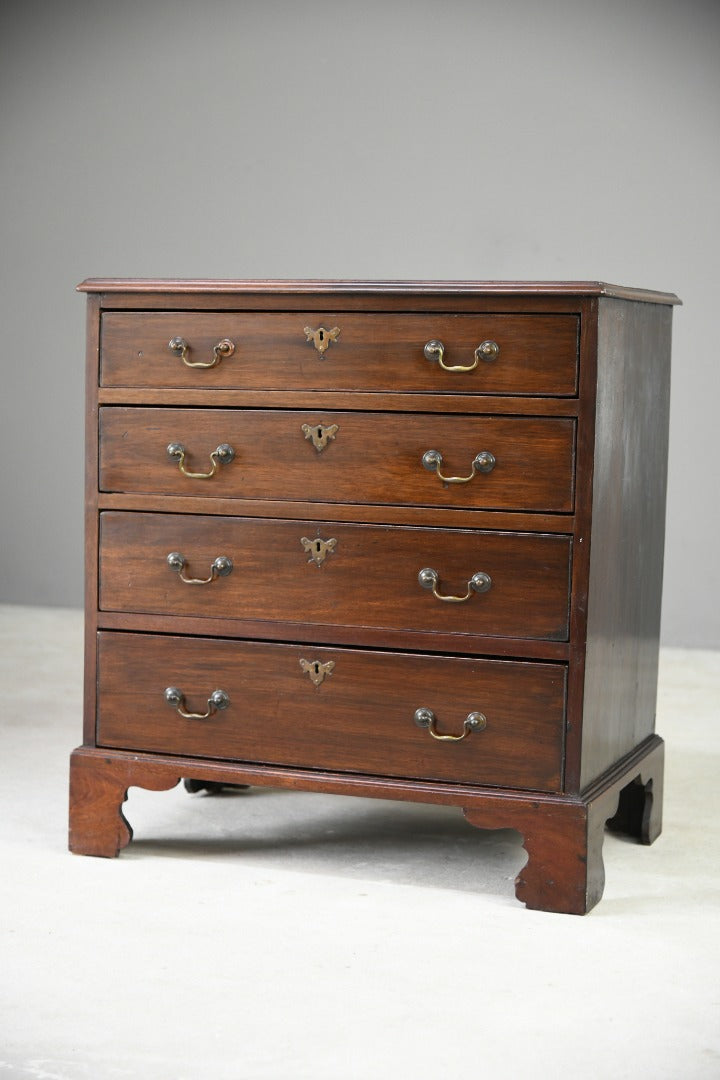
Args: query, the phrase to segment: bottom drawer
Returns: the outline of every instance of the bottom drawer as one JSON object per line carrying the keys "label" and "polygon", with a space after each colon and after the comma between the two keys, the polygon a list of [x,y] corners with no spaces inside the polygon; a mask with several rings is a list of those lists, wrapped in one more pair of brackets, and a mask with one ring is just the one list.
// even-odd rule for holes
{"label": "bottom drawer", "polygon": [[[97,745],[107,747],[407,778],[423,778],[542,791],[559,791],[561,784],[564,737],[566,669],[562,664],[487,660],[388,652],[100,631],[98,638]],[[216,707],[207,701],[217,689],[224,692]],[[166,701],[166,689],[173,687],[182,694]],[[465,736],[451,741],[432,737],[436,735]],[[464,723],[471,714],[482,714],[471,723]]]}

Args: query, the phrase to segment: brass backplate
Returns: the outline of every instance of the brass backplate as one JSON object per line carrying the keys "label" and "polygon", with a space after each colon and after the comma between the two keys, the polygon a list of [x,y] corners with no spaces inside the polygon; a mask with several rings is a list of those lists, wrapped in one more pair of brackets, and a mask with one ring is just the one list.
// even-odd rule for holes
{"label": "brass backplate", "polygon": [[311,425],[306,423],[301,426],[305,439],[312,442],[317,452],[320,453],[325,449],[330,441],[334,440],[339,428],[337,424],[325,426],[321,424],[315,425]]}
{"label": "brass backplate", "polygon": [[317,660],[311,661],[300,659],[299,663],[302,670],[308,676],[315,687],[319,687],[326,677],[332,674],[335,665],[334,661],[321,662]]}
{"label": "brass backplate", "polygon": [[308,562],[315,563],[319,568],[328,555],[333,552],[337,544],[337,540],[333,538],[326,540],[320,538],[310,539],[306,537],[302,537],[300,542],[304,550],[309,556]]}
{"label": "brass backplate", "polygon": [[331,343],[337,341],[340,334],[340,328],[337,327],[327,330],[322,326],[315,330],[307,325],[304,330],[308,342],[312,341],[319,355],[323,356]]}

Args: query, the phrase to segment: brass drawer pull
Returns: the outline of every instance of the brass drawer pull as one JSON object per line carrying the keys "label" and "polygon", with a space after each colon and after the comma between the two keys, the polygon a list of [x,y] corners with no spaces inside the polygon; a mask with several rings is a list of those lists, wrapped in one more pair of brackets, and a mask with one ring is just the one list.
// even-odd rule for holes
{"label": "brass drawer pull", "polygon": [[229,696],[225,691],[220,689],[213,691],[207,701],[208,709],[206,713],[194,713],[185,710],[185,697],[182,691],[176,687],[167,687],[164,693],[165,700],[170,706],[175,708],[178,714],[185,719],[202,720],[207,719],[217,711],[226,709],[230,704]]}
{"label": "brass drawer pull", "polygon": [[228,444],[220,444],[210,455],[212,469],[207,473],[192,472],[185,467],[185,461],[186,451],[184,445],[180,443],[172,443],[167,446],[167,454],[172,460],[177,461],[180,472],[188,478],[199,479],[207,479],[214,476],[219,465],[229,464],[235,458],[235,450]]}
{"label": "brass drawer pull", "polygon": [[171,552],[167,557],[167,566],[173,571],[178,573],[180,580],[189,585],[199,585],[211,583],[216,577],[226,577],[233,571],[233,562],[229,557],[219,556],[212,562],[210,576],[206,578],[190,578],[185,576],[183,572],[187,564],[185,557],[180,552]]}
{"label": "brass drawer pull", "polygon": [[447,735],[439,734],[436,729],[436,717],[432,710],[425,708],[418,708],[414,715],[414,721],[419,727],[427,729],[432,737],[440,741],[460,741],[473,732],[483,730],[487,724],[486,717],[480,712],[470,712],[463,723],[463,732],[459,735]]}
{"label": "brass drawer pull", "polygon": [[440,470],[443,460],[442,453],[434,449],[426,451],[421,460],[424,468],[431,472],[435,472],[439,479],[445,483],[452,484],[468,483],[474,478],[477,472],[488,474],[494,469],[496,462],[495,456],[490,451],[483,451],[478,453],[472,462],[470,475],[465,477],[451,476],[444,476]]}
{"label": "brass drawer pull", "polygon": [[336,342],[340,334],[340,328],[337,327],[327,330],[322,326],[315,330],[308,326],[304,326],[304,331],[307,342],[312,342],[321,358],[332,342]]}
{"label": "brass drawer pull", "polygon": [[438,592],[439,575],[433,568],[424,568],[418,575],[418,581],[421,587],[432,591],[433,595],[439,600],[452,603],[464,602],[470,599],[473,593],[483,593],[488,591],[492,584],[491,576],[483,572],[476,572],[468,582],[468,590],[465,596],[443,595]]}
{"label": "brass drawer pull", "polygon": [[190,350],[188,343],[181,337],[173,337],[168,344],[168,348],[174,353],[178,355],[185,365],[191,368],[199,368],[208,369],[217,366],[223,357],[228,357],[234,354],[235,344],[229,339],[223,339],[213,346],[213,358],[210,362],[193,361],[187,360],[187,355]]}
{"label": "brass drawer pull", "polygon": [[437,361],[442,369],[449,372],[466,373],[476,369],[480,360],[488,362],[495,360],[500,350],[499,346],[495,341],[487,340],[481,343],[475,350],[474,355],[475,359],[472,365],[445,365],[444,360],[445,345],[439,340],[430,340],[424,347],[424,356],[431,361]]}

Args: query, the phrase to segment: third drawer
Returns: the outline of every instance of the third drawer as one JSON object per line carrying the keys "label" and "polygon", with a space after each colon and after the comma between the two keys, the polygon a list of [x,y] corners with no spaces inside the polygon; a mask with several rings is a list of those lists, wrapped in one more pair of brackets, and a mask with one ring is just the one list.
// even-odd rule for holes
{"label": "third drawer", "polygon": [[338,626],[564,641],[568,638],[571,537],[564,535],[354,524],[312,520],[287,521],[267,519],[118,511],[104,511],[100,520],[100,609],[110,611]]}

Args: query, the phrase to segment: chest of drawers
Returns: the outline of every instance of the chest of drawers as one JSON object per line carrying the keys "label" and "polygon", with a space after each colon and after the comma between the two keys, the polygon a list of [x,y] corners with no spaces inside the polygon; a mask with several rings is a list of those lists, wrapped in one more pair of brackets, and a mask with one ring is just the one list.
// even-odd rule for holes
{"label": "chest of drawers", "polygon": [[516,882],[517,896],[533,908],[583,914],[599,900],[603,887],[602,837],[606,822],[648,844],[660,833],[663,745],[654,728],[664,524],[672,296],[592,283],[448,283],[127,281],[89,280],[79,287],[88,294],[85,741],[71,756],[70,850],[112,857],[132,838],[121,808],[130,786],[167,790],[183,777],[206,783],[265,785],[458,806],[475,827],[518,829],[529,857]]}

